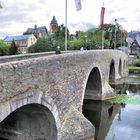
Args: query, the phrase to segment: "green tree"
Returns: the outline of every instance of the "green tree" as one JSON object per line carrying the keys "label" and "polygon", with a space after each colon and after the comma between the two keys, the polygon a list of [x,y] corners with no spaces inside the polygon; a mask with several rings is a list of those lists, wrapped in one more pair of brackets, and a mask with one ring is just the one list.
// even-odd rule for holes
{"label": "green tree", "polygon": [[[53,35],[53,40],[55,40],[55,44],[56,46],[60,46],[62,50],[63,49],[64,51],[65,34],[65,28],[64,24],[60,24],[62,25],[58,26],[56,31]],[[69,38],[69,31],[67,28],[67,38],[69,41],[70,36]]]}
{"label": "green tree", "polygon": [[139,53],[134,61],[134,66],[136,66],[140,67],[140,53]]}
{"label": "green tree", "polygon": [[3,41],[5,40],[0,39],[0,56],[9,55],[9,53],[10,45],[9,45],[5,42]]}
{"label": "green tree", "polygon": [[51,36],[47,38],[39,38],[35,44],[28,48],[28,52],[30,53],[43,52],[51,51],[55,50],[52,38]]}
{"label": "green tree", "polygon": [[15,42],[14,40],[13,40],[10,46],[10,55],[14,55],[18,54],[18,47]]}
{"label": "green tree", "polygon": [[71,50],[80,50],[80,48],[81,48],[83,44],[82,44],[81,40],[69,40],[68,43],[68,49]]}
{"label": "green tree", "polygon": [[110,44],[111,47],[112,45],[115,41],[115,30],[116,32],[116,47],[120,47],[121,45],[121,39],[123,43],[124,42],[126,38],[127,34],[127,31],[125,30],[121,30],[121,24],[120,26],[117,22],[116,26],[113,24],[106,24],[104,25],[104,29],[105,31],[104,36],[106,40],[109,40]]}

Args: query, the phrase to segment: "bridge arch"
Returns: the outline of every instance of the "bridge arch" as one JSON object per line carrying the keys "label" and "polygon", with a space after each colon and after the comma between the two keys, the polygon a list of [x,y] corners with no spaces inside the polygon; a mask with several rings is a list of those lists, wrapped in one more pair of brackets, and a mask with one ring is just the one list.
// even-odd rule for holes
{"label": "bridge arch", "polygon": [[119,70],[118,68],[119,72],[119,75],[122,76],[122,62],[120,58],[119,60]]}
{"label": "bridge arch", "polygon": [[109,82],[115,82],[115,65],[114,60],[111,60],[110,66],[109,77]]}
{"label": "bridge arch", "polygon": [[89,77],[88,75],[88,79],[86,85],[84,99],[92,99],[90,100],[94,99],[98,99],[101,98],[102,92],[102,84],[101,75],[98,67],[94,67],[90,72]]}
{"label": "bridge arch", "polygon": [[[3,115],[0,118],[0,122],[2,122],[9,116],[14,112],[23,107],[25,107],[29,105],[33,105],[35,104],[39,109],[39,106],[42,106],[43,106],[44,109],[41,107],[40,108],[42,111],[41,111],[43,114],[43,111],[44,110],[48,110],[49,114],[48,114],[45,113],[47,112],[45,111],[44,112],[44,116],[45,118],[45,114],[47,119],[47,115],[51,116],[52,120],[55,120],[55,124],[53,123],[56,127],[57,132],[61,127],[61,122],[60,120],[58,111],[57,107],[54,102],[52,98],[51,97],[51,96],[46,95],[41,92],[37,91],[36,92],[34,91],[35,92],[31,94],[30,92],[22,94],[20,94],[10,99],[12,100],[8,101],[6,101],[8,102],[3,104],[5,105],[0,106],[0,113],[2,112]],[[59,134],[57,133],[57,138]],[[14,140],[16,140],[15,137]],[[51,113],[52,115],[50,115]],[[55,130],[54,132],[56,132]],[[8,140],[10,140],[9,138]]]}
{"label": "bridge arch", "polygon": [[[5,138],[9,140],[24,140],[29,139],[27,140],[38,139],[42,139],[42,140],[47,138],[47,140],[57,140],[57,129],[55,119],[51,111],[46,107],[42,105],[33,103],[35,104],[31,104],[25,105],[19,108],[13,112],[8,116],[0,123],[1,133],[4,134],[2,138],[2,134],[0,139]],[[7,136],[6,134],[5,132],[7,132]]]}

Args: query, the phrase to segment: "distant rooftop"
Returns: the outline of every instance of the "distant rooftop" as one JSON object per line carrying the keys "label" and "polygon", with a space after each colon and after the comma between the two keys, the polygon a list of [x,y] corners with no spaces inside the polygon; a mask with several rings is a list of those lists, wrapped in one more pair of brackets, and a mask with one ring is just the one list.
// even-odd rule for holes
{"label": "distant rooftop", "polygon": [[12,42],[13,40],[17,41],[26,40],[32,35],[19,35],[15,36],[9,36],[5,37],[4,41],[8,42]]}
{"label": "distant rooftop", "polygon": [[37,27],[37,25],[35,25],[34,28],[28,28],[26,32],[29,33],[34,33],[45,32],[46,34],[47,30],[46,26]]}
{"label": "distant rooftop", "polygon": [[132,31],[128,33],[128,37],[130,37],[134,39],[137,37],[140,37],[140,32],[138,31]]}
{"label": "distant rooftop", "polygon": [[57,24],[57,21],[54,15],[52,21],[51,19],[51,24]]}

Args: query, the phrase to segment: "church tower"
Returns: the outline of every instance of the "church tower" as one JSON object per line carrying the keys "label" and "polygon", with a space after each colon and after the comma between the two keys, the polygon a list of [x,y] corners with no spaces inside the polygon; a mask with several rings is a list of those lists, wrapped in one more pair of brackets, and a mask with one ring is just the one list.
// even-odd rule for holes
{"label": "church tower", "polygon": [[58,26],[57,20],[56,19],[54,15],[53,17],[50,24],[50,32],[53,33],[55,32]]}

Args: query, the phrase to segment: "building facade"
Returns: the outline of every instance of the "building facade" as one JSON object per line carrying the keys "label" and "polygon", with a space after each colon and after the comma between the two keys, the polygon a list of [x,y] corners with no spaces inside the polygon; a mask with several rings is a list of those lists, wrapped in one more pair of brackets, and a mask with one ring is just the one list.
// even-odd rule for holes
{"label": "building facade", "polygon": [[136,54],[140,53],[140,37],[130,38],[129,36],[127,39],[128,47],[130,51],[130,54],[134,55],[138,55]]}
{"label": "building facade", "polygon": [[25,35],[30,34],[34,34],[34,35],[37,39],[42,37],[46,37],[44,38],[48,37],[48,31],[46,27],[46,26],[37,27],[37,25],[34,25],[34,28],[28,28],[26,32],[22,33]]}
{"label": "building facade", "polygon": [[3,40],[9,44],[11,44],[14,39],[15,43],[18,47],[19,54],[20,53],[22,53],[23,54],[28,52],[28,48],[32,45],[36,43],[37,40],[36,37],[32,34],[28,35],[22,35],[12,36],[8,36]]}
{"label": "building facade", "polygon": [[52,33],[56,32],[58,25],[57,21],[54,15],[53,17],[50,24],[50,33]]}

